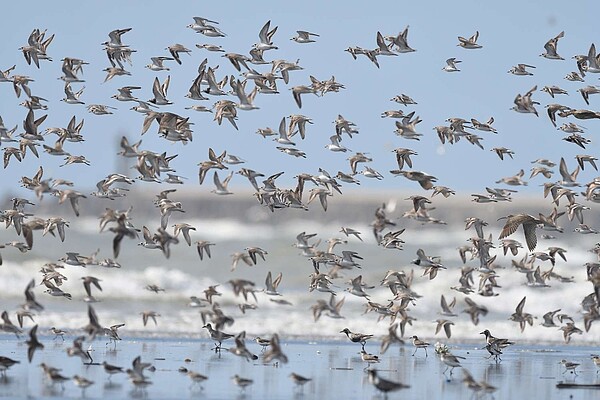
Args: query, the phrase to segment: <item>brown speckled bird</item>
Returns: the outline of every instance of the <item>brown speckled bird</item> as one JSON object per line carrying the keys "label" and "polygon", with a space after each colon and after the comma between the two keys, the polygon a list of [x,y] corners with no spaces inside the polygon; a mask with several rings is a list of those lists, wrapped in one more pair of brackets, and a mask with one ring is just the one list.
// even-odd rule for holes
{"label": "brown speckled bird", "polygon": [[523,228],[527,245],[529,250],[532,251],[535,249],[537,243],[537,239],[535,231],[538,224],[542,224],[542,221],[528,214],[517,214],[515,215],[508,215],[507,217],[503,217],[498,220],[506,218],[506,222],[500,234],[499,239],[505,238],[515,233],[519,226],[523,224]]}

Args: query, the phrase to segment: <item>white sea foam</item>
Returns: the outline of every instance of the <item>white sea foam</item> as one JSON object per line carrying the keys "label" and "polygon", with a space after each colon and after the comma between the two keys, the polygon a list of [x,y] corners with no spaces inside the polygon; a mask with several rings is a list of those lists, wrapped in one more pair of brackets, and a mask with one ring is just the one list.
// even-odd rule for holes
{"label": "white sea foam", "polygon": [[[210,285],[220,284],[217,289],[224,294],[216,298],[225,313],[235,318],[234,333],[244,329],[250,333],[338,337],[342,328],[382,335],[387,334],[388,318],[378,324],[375,312],[363,316],[365,300],[343,291],[347,280],[361,274],[366,282],[377,285],[388,268],[415,272],[413,290],[421,295],[407,312],[417,320],[406,326],[406,337],[416,333],[421,337],[446,340],[441,332],[434,338],[435,320],[438,316],[440,295],[458,298],[451,340],[481,339],[480,331],[487,328],[498,335],[519,340],[534,340],[562,341],[562,332],[556,328],[545,328],[540,325],[544,313],[557,309],[573,317],[577,326],[583,330],[580,300],[593,290],[586,278],[584,263],[596,260],[587,250],[593,246],[595,237],[578,237],[569,240],[541,241],[539,248],[555,245],[568,248],[568,262],[558,259],[554,271],[564,276],[574,277],[575,283],[549,282],[551,288],[533,288],[525,285],[526,278],[509,264],[511,259],[519,260],[525,253],[504,257],[500,248],[492,249],[492,254],[499,254],[497,297],[469,296],[489,309],[489,314],[482,317],[478,326],[474,326],[465,312],[464,295],[449,288],[458,285],[460,262],[457,247],[466,244],[472,233],[459,228],[444,227],[421,229],[417,233],[406,231],[404,251],[384,249],[377,246],[368,224],[356,224],[351,227],[362,231],[364,243],[353,237],[346,238],[339,231],[342,224],[336,221],[297,220],[289,224],[249,224],[231,219],[218,220],[190,221],[197,229],[192,238],[208,238],[216,243],[212,259],[199,260],[195,248],[181,244],[173,249],[171,259],[166,260],[160,251],[140,248],[135,240],[124,240],[120,260],[124,266],[119,269],[107,269],[96,266],[84,268],[66,266],[64,273],[69,278],[60,289],[73,294],[73,301],[51,297],[43,292],[44,286],[37,286],[34,291],[38,299],[47,309],[35,318],[43,327],[58,326],[76,330],[86,324],[86,308],[81,277],[89,274],[100,279],[104,291],[93,293],[101,302],[94,305],[103,324],[126,323],[126,330],[179,335],[205,335],[199,310],[186,307],[190,296],[203,297],[203,291]],[[40,283],[39,269],[45,262],[52,262],[72,248],[92,250],[102,246],[101,258],[106,257],[113,236],[108,232],[97,240],[97,220],[87,219],[83,225],[67,231],[69,248],[56,238],[36,236],[35,255],[22,263],[17,250],[3,249],[4,264],[0,270],[0,288],[6,310],[15,310],[24,300],[23,290],[33,277]],[[345,319],[332,319],[325,316],[315,323],[309,307],[319,299],[328,300],[328,294],[308,291],[308,275],[312,270],[312,263],[294,248],[295,236],[302,231],[319,234],[312,241],[322,240],[319,249],[324,250],[328,237],[340,237],[348,240],[347,244],[336,247],[335,251],[352,250],[360,253],[362,269],[341,271],[343,279],[334,280],[334,288],[346,302],[341,312]],[[234,296],[227,281],[235,277],[255,281],[257,290],[261,290],[268,271],[284,273],[280,291],[293,307],[274,304],[264,293],[257,293],[258,309],[242,314],[236,306],[244,300]],[[229,272],[231,261],[230,254],[251,245],[259,245],[268,251],[267,260],[250,267],[241,264],[235,272]],[[423,248],[427,254],[440,256],[445,267],[434,280],[422,277],[423,269],[411,263],[418,248]],[[517,324],[508,319],[523,296],[527,297],[525,311],[535,316],[534,324],[521,333]],[[368,290],[372,301],[387,304],[393,295],[386,287]],[[154,310],[161,313],[156,328],[152,322],[144,328],[139,313],[145,310]],[[573,335],[573,342],[592,342],[599,339],[598,328],[594,325],[586,335]],[[166,290],[157,294],[144,288],[149,284],[156,284]],[[540,262],[542,271],[550,268],[549,262]],[[478,267],[478,260],[471,260],[468,265]],[[475,273],[475,287],[480,277]]]}

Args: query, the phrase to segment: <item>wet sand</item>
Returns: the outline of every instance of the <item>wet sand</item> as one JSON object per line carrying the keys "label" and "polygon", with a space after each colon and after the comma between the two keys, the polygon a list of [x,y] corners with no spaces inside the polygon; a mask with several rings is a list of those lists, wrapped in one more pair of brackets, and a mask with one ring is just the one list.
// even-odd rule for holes
{"label": "wet sand", "polygon": [[[0,379],[0,397],[39,398],[140,398],[169,399],[202,397],[211,399],[243,398],[252,399],[322,398],[359,399],[384,397],[368,382],[365,363],[360,358],[360,345],[342,341],[327,341],[281,340],[284,352],[289,358],[288,364],[262,363],[261,347],[247,339],[247,348],[261,357],[256,361],[248,362],[224,350],[220,355],[211,350],[213,343],[205,339],[140,338],[123,340],[115,347],[105,344],[104,339],[97,339],[93,345],[92,357],[97,364],[105,362],[128,368],[135,357],[141,354],[143,362],[151,362],[157,370],[146,374],[153,384],[144,389],[136,389],[124,374],[115,375],[109,380],[101,365],[82,365],[80,358],[68,358],[66,350],[71,344],[73,337],[67,337],[64,343],[51,337],[40,337],[46,348],[36,354],[31,365],[26,360],[26,347],[22,341],[5,335],[0,341],[0,354],[21,361],[7,372],[7,378]],[[464,345],[451,344],[450,348],[453,354],[467,357],[462,363],[477,381],[484,379],[498,389],[493,395],[496,399],[536,398],[553,399],[593,399],[600,395],[600,391],[592,389],[556,389],[556,383],[600,384],[600,376],[589,355],[600,352],[597,347],[580,347],[559,345],[531,346],[516,345],[506,350],[499,364],[487,358],[487,352],[480,349],[480,344]],[[381,362],[375,366],[382,377],[410,385],[410,388],[388,394],[390,398],[428,398],[463,399],[472,397],[472,391],[464,385],[460,368],[455,368],[453,376],[443,374],[445,367],[435,354],[432,345],[428,350],[428,358],[421,349],[412,357],[414,347],[408,342],[403,346],[393,345],[386,353],[380,356]],[[80,375],[96,382],[83,392],[70,381],[53,385],[46,381],[39,366],[42,362],[61,369],[64,376]],[[192,385],[190,378],[178,370],[181,366],[209,377],[200,387]],[[233,384],[231,378],[235,374],[255,380],[253,384],[244,391]],[[558,363],[563,359],[580,363],[577,376],[568,372],[563,375],[564,367]],[[301,389],[296,388],[289,376],[291,372],[313,379]],[[369,353],[378,354],[380,342],[370,341],[365,348]],[[493,398],[488,394],[478,398]]]}

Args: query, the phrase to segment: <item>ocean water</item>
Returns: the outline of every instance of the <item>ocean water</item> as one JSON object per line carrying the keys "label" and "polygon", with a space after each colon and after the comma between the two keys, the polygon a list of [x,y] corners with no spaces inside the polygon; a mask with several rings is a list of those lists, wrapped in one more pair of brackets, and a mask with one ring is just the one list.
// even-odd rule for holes
{"label": "ocean water", "polygon": [[[45,336],[40,336],[46,346],[43,352],[37,352],[31,365],[25,358],[25,346],[13,339],[0,340],[0,352],[22,361],[7,371],[7,376],[0,378],[0,397],[11,398],[45,399],[52,398],[129,399],[133,398],[164,399],[204,398],[215,399],[308,399],[317,398],[380,399],[384,397],[369,382],[364,363],[358,353],[359,345],[345,341],[328,341],[284,340],[281,347],[288,358],[288,363],[263,362],[258,344],[247,341],[248,348],[260,357],[252,363],[224,351],[219,355],[211,351],[212,343],[205,339],[145,338],[124,339],[116,348],[94,341],[92,354],[96,365],[83,365],[79,357],[66,357],[65,350],[70,344],[70,337],[64,342]],[[452,354],[463,357],[462,366],[478,381],[484,380],[497,389],[494,393],[474,398],[495,398],[499,399],[530,398],[587,400],[597,398],[597,389],[559,389],[555,386],[560,382],[580,384],[599,384],[600,378],[589,356],[597,348],[588,346],[563,346],[515,345],[507,349],[501,363],[485,358],[486,351],[467,345],[453,345]],[[381,377],[411,386],[389,394],[389,398],[433,398],[456,399],[473,398],[473,392],[462,382],[463,372],[460,367],[455,369],[452,376],[444,372],[445,366],[431,350],[427,358],[422,352],[412,357],[413,346],[392,347],[373,368],[377,368]],[[144,374],[153,383],[144,389],[136,388],[128,380],[126,374],[119,374],[109,378],[99,363],[104,362],[127,368],[136,356],[156,367],[156,371]],[[95,382],[83,392],[71,382],[51,384],[37,365],[42,362],[61,369],[61,375],[69,377],[77,374]],[[192,385],[188,376],[178,370],[182,367],[209,377],[202,384],[202,388]],[[559,361],[565,358],[580,363],[577,376],[565,372]],[[231,377],[235,374],[254,381],[244,392],[233,384]],[[311,379],[302,389],[296,387],[288,376],[293,372]],[[366,350],[372,352],[377,344],[368,342]]]}
{"label": "ocean water", "polygon": [[[178,245],[172,246],[171,257],[167,260],[159,250],[149,250],[137,245],[142,239],[124,239],[118,260],[122,267],[109,269],[93,265],[81,267],[66,266],[61,272],[68,277],[61,289],[72,294],[72,300],[50,296],[44,292],[45,286],[37,286],[33,292],[46,309],[34,318],[42,330],[54,326],[75,332],[88,323],[81,276],[91,275],[101,279],[102,292],[92,290],[99,302],[93,304],[102,325],[126,323],[121,335],[208,337],[200,313],[211,307],[193,308],[188,306],[190,296],[204,297],[203,291],[211,284],[223,295],[214,297],[226,315],[231,316],[235,322],[223,330],[235,333],[244,330],[253,335],[268,335],[276,332],[284,336],[331,338],[339,337],[341,328],[384,336],[390,323],[389,317],[379,321],[375,312],[365,314],[366,300],[346,292],[351,278],[362,275],[363,281],[375,287],[367,290],[371,301],[386,304],[394,297],[389,289],[379,285],[386,272],[391,269],[414,274],[412,289],[420,295],[408,309],[413,325],[406,325],[405,338],[413,335],[459,342],[481,339],[480,331],[488,329],[498,336],[529,342],[561,342],[563,338],[561,329],[541,327],[543,313],[558,309],[572,317],[576,326],[583,330],[580,301],[593,290],[586,278],[584,262],[594,262],[596,256],[588,251],[598,239],[593,235],[579,235],[571,232],[575,225],[564,218],[565,233],[547,232],[558,236],[553,240],[540,239],[536,250],[544,251],[549,245],[567,248],[567,262],[557,258],[555,272],[574,279],[574,283],[548,282],[551,287],[537,288],[527,286],[525,275],[511,267],[511,260],[520,260],[526,253],[522,248],[516,257],[503,255],[497,237],[502,225],[495,219],[514,210],[537,206],[527,203],[488,207],[480,205],[465,207],[463,202],[446,203],[441,217],[449,222],[445,225],[423,225],[400,216],[410,207],[410,202],[388,202],[388,216],[398,223],[396,229],[407,228],[401,237],[406,242],[403,250],[385,249],[377,245],[370,225],[375,208],[382,203],[379,198],[366,198],[358,203],[336,203],[337,211],[304,213],[298,210],[283,210],[272,213],[251,203],[246,209],[236,208],[237,211],[174,215],[168,225],[185,221],[196,227],[191,240],[210,240],[212,257],[199,260],[195,245],[189,246],[181,239]],[[72,221],[65,243],[54,237],[36,232],[33,249],[24,254],[9,246],[1,250],[4,262],[0,270],[1,306],[12,314],[24,300],[23,290],[31,279],[41,282],[40,268],[46,263],[55,262],[69,250],[88,255],[100,248],[98,259],[112,257],[112,232],[99,233],[97,214],[90,210],[78,219],[63,208],[47,211],[49,216],[61,212]],[[475,293],[468,296],[489,310],[476,327],[464,311],[466,296],[449,288],[457,285],[462,265],[457,248],[467,243],[475,231],[465,231],[463,220],[469,216],[481,216],[491,223],[484,232],[491,235],[496,246],[491,255],[497,254],[498,296],[484,297]],[[313,272],[312,262],[293,246],[299,232],[316,233],[310,243],[320,242],[318,249],[325,250],[328,238],[340,238],[348,241],[335,247],[334,254],[348,249],[361,255],[360,267],[342,271],[332,286],[338,300],[346,299],[340,313],[344,319],[334,319],[324,315],[315,322],[310,307],[320,299],[328,302],[329,294],[309,290],[309,274]],[[237,306],[246,300],[234,295],[229,280],[237,278],[247,279],[255,283],[257,299],[249,298],[248,302],[258,307],[243,314]],[[436,319],[440,318],[440,297],[442,293],[449,302],[456,296],[451,339],[447,339],[442,332],[435,335]],[[432,280],[423,275],[424,269],[412,263],[420,247],[428,254],[439,256],[445,268]],[[232,271],[232,254],[250,246],[257,246],[267,251],[266,260],[259,259],[254,267],[239,263],[236,270]],[[524,311],[534,315],[534,324],[520,333],[518,324],[508,319],[521,299],[526,296]],[[158,211],[138,209],[132,213],[135,226],[157,229]],[[262,292],[268,271],[284,274],[278,290],[283,296],[270,296]],[[598,343],[600,327],[593,325],[589,332],[572,336],[571,343],[578,344]],[[159,312],[156,326],[152,321],[144,327],[140,313],[149,310]],[[339,232],[342,225],[362,232],[362,241]],[[18,239],[12,228],[0,231],[0,243]],[[165,290],[157,293],[147,290],[146,285],[157,285]],[[551,268],[550,261],[537,261],[543,271]],[[275,297],[289,301],[291,305],[273,303]],[[520,230],[510,237],[525,242]],[[468,260],[467,265],[478,267],[478,260]],[[474,273],[476,287],[480,278]]]}

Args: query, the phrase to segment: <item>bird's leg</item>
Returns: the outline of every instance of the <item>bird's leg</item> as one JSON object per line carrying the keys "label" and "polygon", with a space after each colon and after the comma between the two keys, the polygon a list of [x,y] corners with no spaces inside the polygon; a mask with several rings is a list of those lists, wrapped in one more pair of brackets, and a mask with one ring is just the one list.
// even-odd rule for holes
{"label": "bird's leg", "polygon": [[212,349],[216,352],[214,353],[219,353],[221,349],[221,343],[220,341],[217,343],[215,343],[215,347]]}

